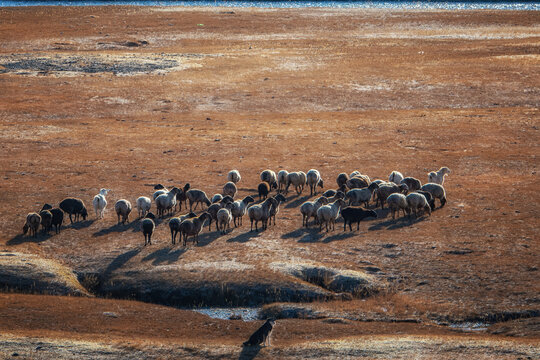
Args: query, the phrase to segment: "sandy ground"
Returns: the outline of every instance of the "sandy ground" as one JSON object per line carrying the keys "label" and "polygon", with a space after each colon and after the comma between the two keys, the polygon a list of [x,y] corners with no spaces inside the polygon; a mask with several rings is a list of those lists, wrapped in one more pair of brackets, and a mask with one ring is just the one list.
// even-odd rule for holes
{"label": "sandy ground", "polygon": [[[274,289],[290,283],[313,286],[274,269],[276,263],[304,263],[360,272],[378,268],[369,274],[397,295],[398,316],[422,320],[510,319],[521,312],[538,313],[538,213],[539,95],[540,17],[537,12],[340,10],[322,9],[297,10],[88,7],[80,8],[0,8],[0,152],[1,250],[34,253],[57,261],[81,274],[98,273],[106,284],[128,284],[136,298],[155,288],[158,279],[172,287],[264,284]],[[238,198],[254,193],[261,169],[320,170],[327,188],[335,188],[336,174],[358,170],[372,178],[385,179],[393,169],[426,182],[428,172],[445,165],[452,170],[445,183],[449,204],[419,221],[394,220],[381,210],[378,219],[363,222],[360,231],[344,232],[340,222],[330,234],[301,229],[299,206],[310,194],[289,195],[278,216],[277,225],[260,234],[249,233],[248,222],[224,236],[205,230],[198,246],[171,246],[166,219],[157,226],[154,245],[144,248],[137,221],[118,227],[112,204],[118,199],[152,195],[154,183],[180,186],[187,182],[211,195],[220,192],[230,168],[242,172]],[[101,187],[112,188],[104,220],[90,220],[64,229],[61,234],[32,238],[19,235],[27,213],[70,196],[81,197],[91,211],[91,200]]]}

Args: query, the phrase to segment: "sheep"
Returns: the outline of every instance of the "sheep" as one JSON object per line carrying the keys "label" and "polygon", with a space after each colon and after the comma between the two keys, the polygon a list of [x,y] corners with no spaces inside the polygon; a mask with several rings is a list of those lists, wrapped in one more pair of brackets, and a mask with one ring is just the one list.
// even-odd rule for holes
{"label": "sheep", "polygon": [[223,195],[219,194],[214,194],[211,200],[212,205],[213,204],[219,202],[223,199]]}
{"label": "sheep", "polygon": [[248,215],[250,219],[251,223],[251,231],[253,231],[253,222],[255,221],[256,231],[258,231],[258,221],[262,221],[262,228],[263,230],[267,228],[268,219],[270,216],[270,208],[277,205],[277,200],[272,197],[270,197],[260,204],[250,206],[248,209]]}
{"label": "sheep", "polygon": [[230,209],[232,206],[232,204],[227,204],[226,206],[220,209],[217,213],[217,221],[218,229],[221,230],[221,234],[226,234],[226,230],[230,229],[230,223],[232,219],[232,215]]}
{"label": "sheep", "polygon": [[320,227],[319,231],[322,231],[322,226],[324,221],[327,233],[328,231],[328,224],[331,224],[333,231],[335,228],[335,222],[339,215],[340,209],[345,206],[345,201],[341,199],[338,199],[332,203],[325,205],[321,206],[317,211],[317,219],[319,223]]}
{"label": "sheep", "polygon": [[151,202],[150,198],[144,196],[140,196],[136,201],[136,206],[138,209],[138,214],[139,218],[143,218],[149,211],[151,207]]}
{"label": "sheep", "polygon": [[287,177],[289,173],[287,170],[280,170],[277,175],[278,189],[278,193],[280,193],[285,190],[285,188],[287,184]]}
{"label": "sheep", "polygon": [[346,184],[349,179],[349,176],[345,173],[341,173],[337,176],[336,180],[338,188],[339,188]]}
{"label": "sheep", "polygon": [[54,226],[55,228],[55,233],[57,234],[60,232],[63,221],[64,214],[62,210],[58,208],[54,208],[49,204],[45,204],[40,211],[47,210],[52,214],[51,227]]}
{"label": "sheep", "polygon": [[371,183],[364,178],[358,176],[350,178],[346,183],[346,186],[350,189],[354,189],[365,188],[369,186],[370,184]]}
{"label": "sheep", "polygon": [[[169,191],[169,190],[163,187],[164,188],[159,189],[153,193],[153,200],[154,200],[159,196],[163,194],[167,194]],[[159,185],[161,185],[160,183]]]}
{"label": "sheep", "polygon": [[197,216],[195,213],[191,212],[187,214],[179,217],[174,217],[169,220],[169,227],[171,232],[172,244],[175,245],[176,241],[176,236],[181,229],[180,225],[183,221],[187,219],[196,217]]}
{"label": "sheep", "polygon": [[47,234],[50,230],[52,226],[52,213],[48,210],[41,210],[39,214],[41,218],[42,232]]}
{"label": "sheep", "polygon": [[398,171],[392,171],[390,175],[389,176],[389,181],[394,183],[396,184],[400,184],[401,180],[403,180],[404,176]]}
{"label": "sheep", "polygon": [[261,172],[260,177],[261,181],[267,182],[270,185],[271,189],[277,189],[277,177],[274,171],[268,169]]}
{"label": "sheep", "polygon": [[232,170],[228,173],[227,178],[229,182],[233,182],[235,184],[241,181],[241,176],[238,170]]}
{"label": "sheep", "polygon": [[443,186],[445,177],[446,176],[451,173],[450,169],[447,167],[442,167],[437,171],[432,171],[428,173],[428,183],[435,183]]}
{"label": "sheep", "polygon": [[59,207],[61,209],[65,212],[69,214],[70,222],[73,223],[72,215],[76,216],[75,217],[75,221],[78,221],[81,215],[84,221],[88,215],[87,210],[82,200],[77,198],[66,198],[60,202]]}
{"label": "sheep", "polygon": [[303,203],[300,207],[300,211],[303,217],[303,221],[302,226],[309,227],[309,220],[312,216],[316,219],[317,210],[323,205],[327,205],[329,202],[328,197],[322,196],[313,201],[307,201]]}
{"label": "sheep", "polygon": [[417,179],[413,177],[406,177],[399,182],[407,185],[408,189],[408,191],[411,191],[412,192],[420,189],[422,185],[420,181],[420,180]]}
{"label": "sheep", "polygon": [[[183,188],[178,191],[176,195],[176,199],[177,203],[175,206],[174,212],[183,210],[182,209],[182,202],[184,202],[184,204],[187,208],[187,198],[186,193],[190,188],[190,183],[186,183]],[[177,204],[179,208],[177,209]]]}
{"label": "sheep", "polygon": [[368,210],[358,207],[349,207],[342,208],[341,215],[344,220],[344,232],[348,223],[350,231],[352,231],[352,223],[355,222],[357,223],[357,230],[359,230],[360,221],[366,218],[371,217],[377,218],[377,213],[372,210]]}
{"label": "sheep", "polygon": [[145,243],[144,246],[153,244],[151,242],[151,237],[155,229],[155,225],[154,221],[155,217],[153,213],[149,212],[145,213],[145,217],[141,222],[141,229],[145,239]]}
{"label": "sheep", "polygon": [[408,207],[407,211],[410,215],[411,210],[417,219],[418,216],[418,210],[427,212],[431,216],[431,209],[424,195],[414,192],[407,195],[406,200]]}
{"label": "sheep", "polygon": [[217,212],[222,208],[229,204],[232,204],[234,201],[231,197],[227,195],[227,196],[223,197],[220,202],[212,204],[208,207],[206,211],[210,214],[210,220],[208,225],[209,227],[209,231],[211,231],[211,227],[212,221],[216,221],[216,230],[218,230],[217,216]]}
{"label": "sheep", "polygon": [[194,210],[193,209],[192,207],[194,203],[196,209],[198,205],[200,203],[205,203],[209,207],[211,203],[206,194],[204,191],[196,189],[191,189],[186,192],[187,199],[189,200],[190,208],[190,212]]}
{"label": "sheep", "polygon": [[181,190],[175,187],[168,192],[169,193],[159,195],[155,200],[156,207],[157,211],[157,215],[160,217],[165,217],[165,211],[168,210],[170,215],[173,210],[173,208],[176,204],[176,195]]}
{"label": "sheep", "polygon": [[234,182],[228,182],[224,185],[222,194],[225,196],[228,195],[230,195],[233,199],[237,192],[237,188]]}
{"label": "sheep", "polygon": [[250,196],[246,196],[243,200],[239,200],[234,202],[231,209],[231,213],[233,217],[234,226],[237,227],[237,218],[238,220],[238,225],[242,225],[242,219],[246,212],[246,211],[248,204],[254,202],[254,198]]}
{"label": "sheep", "polygon": [[303,191],[305,185],[307,181],[307,177],[305,173],[301,171],[298,172],[292,172],[287,175],[287,184],[285,190],[285,194],[288,194],[288,189],[291,184],[295,186],[295,190],[299,196]]}
{"label": "sheep", "polygon": [[154,190],[157,190],[166,189],[165,186],[159,183],[154,186]]}
{"label": "sheep", "polygon": [[375,183],[371,183],[367,188],[363,188],[359,189],[358,188],[352,189],[345,194],[345,199],[349,201],[349,205],[354,205],[358,204],[363,203],[365,207],[368,207],[370,201],[373,195],[372,193],[380,187]]}
{"label": "sheep", "polygon": [[198,243],[198,239],[199,235],[202,230],[205,220],[209,218],[210,215],[206,211],[197,217],[186,219],[180,223],[180,231],[182,235],[183,239],[183,246],[186,246],[187,238],[190,236],[194,236],[194,242]]}
{"label": "sheep", "polygon": [[276,206],[270,208],[270,214],[269,221],[271,226],[272,224],[272,218],[275,226],[275,220],[276,216],[279,212],[279,206],[281,202],[285,202],[287,200],[286,199],[282,194],[278,194],[274,196],[274,198],[277,202]]}
{"label": "sheep", "polygon": [[104,211],[107,204],[106,197],[106,195],[112,190],[110,189],[106,189],[102,188],[96,196],[94,196],[93,201],[93,206],[96,214],[96,218],[99,219],[104,217]]}
{"label": "sheep", "polygon": [[407,185],[403,184],[398,185],[393,183],[392,185],[386,184],[380,185],[376,192],[377,198],[377,205],[380,201],[381,208],[384,209],[384,203],[390,194],[395,193],[407,193],[408,189]]}
{"label": "sheep", "polygon": [[[129,221],[129,215],[132,209],[131,203],[127,200],[123,199],[119,199],[115,204],[115,210],[117,214],[118,220],[118,225],[121,221],[123,225],[127,221]],[[119,219],[122,217],[122,220]]]}
{"label": "sheep", "polygon": [[323,188],[323,181],[320,174],[318,170],[314,169],[311,169],[307,172],[306,177],[306,182],[310,187],[310,196],[312,196],[317,193],[316,192],[316,187],[318,186],[322,188]]}
{"label": "sheep", "polygon": [[421,190],[417,190],[416,192],[422,194],[426,199],[428,203],[429,204],[432,211],[435,209],[435,205],[434,200],[432,196],[429,192]]}
{"label": "sheep", "polygon": [[266,182],[262,181],[264,182],[259,183],[258,187],[256,188],[258,189],[259,201],[266,199],[270,191],[270,185]]}
{"label": "sheep", "polygon": [[421,190],[429,192],[432,196],[434,201],[436,198],[440,200],[440,204],[441,209],[445,205],[446,201],[446,195],[444,187],[442,185],[434,183],[427,183],[421,187]]}
{"label": "sheep", "polygon": [[393,193],[388,196],[387,201],[388,208],[389,208],[392,214],[392,219],[395,219],[395,212],[397,211],[399,218],[399,210],[402,210],[404,215],[409,211],[408,204],[405,195],[398,193]]}
{"label": "sheep", "polygon": [[38,229],[41,222],[41,217],[38,213],[33,212],[28,214],[26,218],[26,221],[23,227],[23,234],[26,234],[30,229],[30,234],[28,235],[36,237],[37,235]]}

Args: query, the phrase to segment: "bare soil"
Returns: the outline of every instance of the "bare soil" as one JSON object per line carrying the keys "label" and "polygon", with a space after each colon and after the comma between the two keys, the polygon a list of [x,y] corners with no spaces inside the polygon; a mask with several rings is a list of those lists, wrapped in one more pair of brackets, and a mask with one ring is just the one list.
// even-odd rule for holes
{"label": "bare soil", "polygon": [[[503,350],[513,349],[508,357],[538,355],[537,346],[524,351],[516,337],[538,338],[539,285],[538,278],[539,129],[540,17],[537,12],[489,11],[401,11],[379,10],[170,8],[130,7],[32,7],[0,9],[0,202],[0,251],[36,254],[73,270],[84,287],[98,296],[127,298],[187,307],[204,304],[261,305],[278,301],[295,301],[294,306],[317,306],[324,318],[341,318],[346,324],[329,325],[322,320],[285,319],[286,330],[276,330],[275,348],[261,351],[260,356],[361,356],[357,349],[371,347],[368,357],[408,357],[402,350],[424,348],[426,354],[441,353],[440,341],[473,353],[481,341],[490,341],[489,350],[503,343],[501,353],[486,351],[486,358],[506,356]],[[341,221],[331,233],[301,228],[300,203],[311,198],[306,190],[299,196],[290,192],[278,215],[276,225],[263,232],[249,232],[249,221],[225,235],[205,229],[198,244],[172,245],[166,219],[159,221],[152,246],[144,247],[135,208],[128,225],[117,225],[114,201],[152,195],[154,183],[181,187],[187,182],[211,195],[221,192],[228,170],[238,169],[242,175],[237,198],[255,194],[261,170],[320,170],[327,188],[335,188],[338,173],[358,170],[372,178],[386,179],[393,169],[427,182],[427,173],[445,165],[453,171],[445,181],[448,203],[427,218],[392,220],[386,210],[378,210],[379,219],[364,221],[359,231],[344,232]],[[21,236],[26,214],[71,196],[83,199],[91,214],[88,220],[67,226],[58,235]],[[206,323],[220,350],[209,349],[198,329],[192,334],[196,356],[233,354],[229,348],[253,331],[253,324],[221,322],[171,308],[161,308],[180,319],[190,319],[200,329]],[[283,264],[332,269],[368,278],[370,291],[336,292],[322,279],[308,281],[283,270]],[[50,298],[35,295],[31,308],[44,310],[19,330],[4,324],[14,335],[0,347],[12,351],[8,342],[21,336],[72,339],[78,330],[68,327],[60,333],[47,327],[61,312],[51,312],[52,320],[43,315]],[[455,340],[437,325],[474,321],[495,325],[486,331]],[[408,335],[409,343],[377,350],[376,338],[360,338],[349,328],[370,329],[390,342]],[[111,188],[104,220],[96,220],[90,203],[101,187]],[[219,338],[217,324],[242,324]],[[1,319],[25,316],[1,306]],[[93,338],[87,331],[78,340],[113,342],[107,337]],[[154,341],[171,350],[161,328]],[[134,320],[120,326],[119,337],[133,330]],[[391,316],[382,316],[381,301],[392,307]],[[412,319],[415,323],[389,324],[387,319]],[[95,307],[102,299],[77,299]],[[332,326],[347,329],[333,335],[327,328]],[[427,346],[415,336],[430,334]],[[101,335],[102,320],[96,320],[95,333]],[[348,351],[340,354],[335,339]],[[287,336],[302,328],[305,335]],[[187,335],[178,332],[172,344]],[[367,306],[355,303],[367,296]],[[318,299],[328,302],[303,304]]]}

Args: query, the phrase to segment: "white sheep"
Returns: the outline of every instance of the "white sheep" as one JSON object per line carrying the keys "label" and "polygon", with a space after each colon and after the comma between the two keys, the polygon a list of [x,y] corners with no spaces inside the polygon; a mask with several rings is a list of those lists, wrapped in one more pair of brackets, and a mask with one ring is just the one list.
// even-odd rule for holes
{"label": "white sheep", "polygon": [[404,216],[409,210],[408,204],[405,195],[398,193],[393,193],[388,196],[387,201],[388,208],[389,208],[392,214],[392,219],[395,219],[395,213],[397,210],[398,218],[399,216],[399,210],[403,211]]}
{"label": "white sheep", "polygon": [[392,182],[396,184],[400,184],[401,180],[403,180],[404,176],[398,171],[392,171],[392,172],[389,177],[389,181]]}
{"label": "white sheep", "polygon": [[349,201],[349,205],[358,205],[362,203],[367,208],[375,190],[376,190],[380,187],[376,183],[372,183],[366,188],[362,188],[360,189],[356,188],[348,191],[345,196],[345,199]]}
{"label": "white sheep", "polygon": [[226,230],[230,229],[230,223],[232,220],[232,215],[230,210],[231,204],[227,204],[227,206],[218,210],[217,215],[217,222],[218,228],[221,232],[221,234],[226,234]]}
{"label": "white sheep", "polygon": [[277,189],[277,177],[275,172],[271,170],[267,169],[263,171],[262,171],[260,175],[260,176],[261,181],[267,182],[270,186],[271,189]]}
{"label": "white sheep", "polygon": [[250,196],[246,196],[243,200],[239,200],[234,202],[232,205],[231,211],[232,217],[233,215],[234,226],[237,227],[237,218],[238,220],[238,226],[243,224],[242,223],[242,219],[246,212],[246,211],[248,204],[254,202],[254,198]]}
{"label": "white sheep", "polygon": [[434,183],[442,185],[444,184],[445,175],[446,176],[451,173],[450,169],[447,167],[441,167],[437,172],[433,171],[428,173],[428,182],[430,183]]}
{"label": "white sheep", "polygon": [[288,192],[289,187],[291,184],[294,186],[297,193],[299,196],[303,191],[304,187],[307,181],[307,177],[305,173],[301,171],[297,172],[292,172],[288,174],[287,179],[287,185],[285,189],[285,194],[289,193]]}
{"label": "white sheep", "polygon": [[421,190],[429,192],[432,196],[434,202],[435,198],[436,198],[440,200],[441,208],[445,205],[446,201],[446,195],[444,187],[442,185],[434,183],[427,183],[421,187]]}
{"label": "white sheep", "polygon": [[237,188],[234,182],[230,181],[225,184],[223,188],[223,193],[222,191],[223,196],[228,196],[226,195],[230,195],[233,199],[237,192]]}
{"label": "white sheep", "polygon": [[426,199],[424,195],[414,192],[407,195],[406,199],[408,207],[408,213],[413,212],[416,218],[418,217],[418,210],[427,212],[431,216],[431,208]]}
{"label": "white sheep", "polygon": [[322,231],[322,226],[324,222],[326,230],[328,233],[329,227],[329,223],[334,231],[335,227],[335,222],[339,215],[340,209],[346,205],[344,200],[339,199],[334,202],[327,205],[322,205],[317,211],[317,219],[319,223],[320,227],[319,231]]}
{"label": "white sheep", "polygon": [[136,201],[136,205],[138,209],[138,212],[139,218],[145,217],[146,215],[149,211],[151,207],[151,199],[147,197],[143,196],[140,196]]}
{"label": "white sheep", "polygon": [[163,194],[167,194],[169,191],[168,189],[164,188],[160,189],[159,189],[153,193],[153,200],[154,200],[159,196]]}
{"label": "white sheep", "polygon": [[[132,205],[129,201],[124,199],[119,199],[115,204],[115,210],[117,214],[118,219],[118,223],[122,222],[123,225],[126,221],[129,221],[129,215],[132,209]],[[119,219],[122,217],[122,220]]]}
{"label": "white sheep", "polygon": [[303,221],[302,225],[309,228],[309,221],[311,217],[316,218],[317,211],[320,207],[329,203],[329,199],[324,196],[322,196],[313,201],[307,201],[303,203],[300,207],[300,211],[303,217]]}
{"label": "white sheep", "polygon": [[253,231],[253,222],[255,221],[256,231],[258,231],[258,222],[261,221],[263,230],[267,228],[268,220],[270,216],[270,208],[273,206],[277,206],[277,200],[272,197],[269,197],[264,201],[260,204],[254,205],[248,208],[248,215],[250,219],[251,223],[251,231]]}
{"label": "white sheep", "polygon": [[232,170],[228,173],[227,177],[228,181],[235,183],[235,184],[241,181],[241,176],[238,170]]}
{"label": "white sheep", "polygon": [[104,211],[107,204],[106,197],[106,195],[112,190],[102,188],[99,193],[93,199],[93,206],[96,214],[96,218],[100,219],[104,217]]}
{"label": "white sheep", "polygon": [[287,170],[280,170],[277,175],[278,189],[278,193],[284,191],[287,184],[287,177],[289,173]]}
{"label": "white sheep", "polygon": [[211,200],[212,205],[213,204],[219,202],[223,199],[223,195],[219,194],[214,194]]}
{"label": "white sheep", "polygon": [[196,209],[199,203],[204,203],[208,206],[212,205],[206,194],[204,191],[196,189],[191,189],[186,192],[187,199],[189,200],[190,206],[190,212],[193,211],[193,204],[195,204]]}
{"label": "white sheep", "polygon": [[155,200],[157,212],[158,217],[165,217],[165,211],[168,210],[170,215],[173,209],[176,204],[176,194],[180,191],[178,188],[174,187],[172,190],[165,194],[159,195]]}
{"label": "white sheep", "polygon": [[323,189],[323,181],[320,174],[318,170],[314,169],[311,169],[307,172],[306,177],[306,182],[310,187],[310,194],[311,196],[315,194],[316,194],[316,187],[319,186]]}

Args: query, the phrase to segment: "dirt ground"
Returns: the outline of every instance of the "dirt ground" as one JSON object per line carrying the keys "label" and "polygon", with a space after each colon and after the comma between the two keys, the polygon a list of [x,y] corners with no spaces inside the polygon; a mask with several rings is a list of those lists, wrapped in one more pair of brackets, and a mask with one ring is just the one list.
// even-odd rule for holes
{"label": "dirt ground", "polygon": [[[377,334],[448,334],[427,326],[463,321],[497,322],[538,315],[540,286],[538,280],[539,184],[540,15],[536,12],[490,11],[399,11],[387,10],[171,8],[129,7],[0,8],[0,202],[0,250],[33,253],[59,262],[83,277],[94,273],[104,294],[112,295],[118,286],[125,297],[146,300],[171,289],[244,288],[237,298],[247,303],[248,289],[264,283],[263,290],[281,291],[315,286],[281,271],[279,264],[306,264],[366,274],[385,289],[382,301],[390,302],[396,318],[411,318],[420,323],[397,329],[381,322],[372,324],[346,323],[353,327],[373,326]],[[378,210],[379,219],[362,222],[359,232],[343,232],[341,221],[331,233],[301,228],[300,204],[311,196],[289,193],[274,226],[263,232],[249,234],[249,221],[225,235],[205,229],[198,245],[171,245],[167,219],[158,223],[153,245],[144,248],[135,209],[127,226],[116,225],[114,201],[152,195],[154,183],[182,186],[187,182],[211,195],[220,192],[230,169],[241,171],[238,199],[255,193],[261,170],[320,170],[327,189],[336,188],[336,175],[357,170],[374,178],[386,179],[393,169],[427,182],[427,173],[443,166],[453,170],[445,181],[448,203],[427,218],[392,220],[386,210]],[[21,236],[25,215],[47,203],[56,205],[67,196],[83,198],[91,214],[87,221],[65,227],[59,235]],[[111,188],[104,220],[96,220],[90,203],[101,187]],[[313,329],[311,337],[327,333],[320,320],[287,319],[288,327]],[[55,337],[46,320],[36,316],[31,320],[32,336]],[[370,308],[340,308],[341,313],[367,318],[379,312],[377,295]],[[219,344],[236,344],[253,329],[242,323],[240,330]],[[536,326],[524,319],[517,334],[537,338]],[[510,330],[479,335],[496,342]],[[275,339],[276,348],[291,345],[284,334]],[[325,350],[330,358],[336,348],[329,344]],[[395,358],[401,357],[387,349],[381,352]],[[199,324],[209,321],[197,316],[193,321]],[[329,340],[346,338],[342,332]],[[2,319],[10,312],[0,308]],[[281,353],[294,358],[295,351]],[[211,290],[200,296],[213,297]]]}

